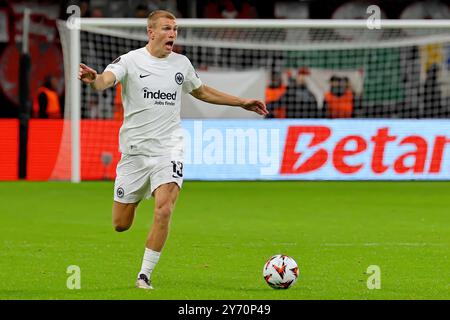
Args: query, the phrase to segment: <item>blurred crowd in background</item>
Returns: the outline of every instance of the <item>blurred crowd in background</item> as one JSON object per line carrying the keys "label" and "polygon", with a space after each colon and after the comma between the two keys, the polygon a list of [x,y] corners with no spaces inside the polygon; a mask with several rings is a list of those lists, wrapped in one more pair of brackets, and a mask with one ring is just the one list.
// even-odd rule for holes
{"label": "blurred crowd in background", "polygon": [[[256,18],[265,19],[272,18],[308,19],[351,18],[366,18],[365,13],[360,13],[359,5],[378,5],[386,18],[396,19],[401,18],[435,18],[439,16],[446,18],[447,12],[435,10],[429,4],[427,10],[420,10],[420,6],[415,5],[420,0],[373,0],[369,1],[363,0],[359,1],[341,0],[274,0],[270,1],[245,0],[241,1],[235,0],[108,0],[66,0],[61,2],[60,18],[65,18],[65,13],[63,9],[72,4],[80,5],[83,17],[135,17],[139,18],[146,17],[152,10],[163,9],[171,11],[179,18],[200,18],[251,19]],[[49,3],[57,1],[38,1]],[[425,2],[442,2],[437,0]]]}
{"label": "blurred crowd in background", "polygon": [[[19,94],[19,85],[18,74],[23,13],[25,7],[32,8],[32,24],[30,38],[30,52],[32,59],[30,94],[32,102],[32,117],[43,118],[59,118],[63,116],[64,100],[64,64],[59,36],[55,22],[58,18],[65,20],[70,14],[66,12],[70,5],[78,5],[82,17],[146,18],[150,12],[159,9],[169,10],[180,18],[259,19],[367,19],[366,6],[373,4],[379,5],[382,11],[382,17],[393,19],[450,19],[450,10],[448,4],[442,1],[398,0],[379,0],[363,1],[341,0],[291,0],[267,1],[247,0],[243,1],[229,0],[69,0],[62,1],[48,0],[27,1],[13,0],[0,0],[0,117],[16,118],[18,114]],[[361,101],[361,88],[358,93],[353,85],[357,79],[362,77],[356,69],[350,74],[334,74],[327,78],[327,91],[319,94],[313,93],[308,86],[308,80],[315,75],[311,73],[311,65],[294,65],[288,70],[270,67],[266,96],[266,101],[271,112],[270,117],[283,118],[365,117],[382,116],[395,117],[450,116],[449,104],[450,96],[442,96],[438,79],[443,67],[448,69],[444,64],[445,57],[439,56],[439,64],[428,62],[437,55],[432,52],[444,51],[448,47],[428,48],[431,58],[422,64],[426,65],[426,76],[421,84],[411,75],[416,73],[421,48],[412,47],[402,51],[402,60],[409,62],[399,68],[399,80],[412,88],[404,91],[406,98],[387,107],[383,104],[365,106]],[[415,102],[410,100],[413,95],[422,101],[428,102],[432,111],[428,114],[413,112],[392,113],[392,109],[398,110],[410,108]],[[222,62],[230,68],[241,68],[246,66],[236,66],[226,59]],[[441,104],[443,112],[436,113],[436,103]],[[197,67],[203,67],[200,61],[193,60]],[[248,63],[248,67],[257,66],[257,62]],[[381,83],[380,90],[385,90]],[[421,93],[413,93],[413,89]]]}

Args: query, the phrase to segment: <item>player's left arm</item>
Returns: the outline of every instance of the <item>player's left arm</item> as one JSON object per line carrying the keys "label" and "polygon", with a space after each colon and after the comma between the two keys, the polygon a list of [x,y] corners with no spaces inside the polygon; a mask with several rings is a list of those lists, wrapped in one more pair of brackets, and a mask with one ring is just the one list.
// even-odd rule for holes
{"label": "player's left arm", "polygon": [[211,87],[202,84],[200,87],[192,91],[190,94],[196,98],[205,102],[221,105],[237,106],[249,111],[252,111],[264,116],[268,114],[266,106],[264,102],[256,99],[246,99],[234,96],[217,90]]}

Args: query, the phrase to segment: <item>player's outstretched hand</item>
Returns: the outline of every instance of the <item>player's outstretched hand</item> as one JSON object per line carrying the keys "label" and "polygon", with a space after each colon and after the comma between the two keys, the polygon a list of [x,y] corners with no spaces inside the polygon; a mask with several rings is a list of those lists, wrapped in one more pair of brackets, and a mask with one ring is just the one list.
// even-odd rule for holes
{"label": "player's outstretched hand", "polygon": [[78,79],[82,81],[87,84],[93,83],[95,80],[97,76],[97,72],[93,69],[82,63],[80,63],[80,65]]}
{"label": "player's outstretched hand", "polygon": [[259,100],[249,99],[250,100],[245,100],[242,106],[245,110],[256,112],[258,114],[264,116],[268,114],[268,112],[265,103]]}

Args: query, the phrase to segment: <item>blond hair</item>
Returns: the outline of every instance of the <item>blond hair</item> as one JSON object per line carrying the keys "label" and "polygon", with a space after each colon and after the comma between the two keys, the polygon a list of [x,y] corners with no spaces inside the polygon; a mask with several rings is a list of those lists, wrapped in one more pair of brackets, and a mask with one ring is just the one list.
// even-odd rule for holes
{"label": "blond hair", "polygon": [[173,20],[176,20],[176,18],[171,12],[164,10],[156,10],[152,12],[151,12],[148,17],[147,20],[147,27],[150,28],[154,28],[158,19],[161,18],[165,18]]}

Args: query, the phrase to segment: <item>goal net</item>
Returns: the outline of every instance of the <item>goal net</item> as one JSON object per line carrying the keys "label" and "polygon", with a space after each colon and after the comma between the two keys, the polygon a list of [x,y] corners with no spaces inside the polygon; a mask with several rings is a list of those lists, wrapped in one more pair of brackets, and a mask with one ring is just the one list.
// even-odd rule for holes
{"label": "goal net", "polygon": [[[175,51],[187,55],[200,75],[224,71],[237,73],[249,70],[263,70],[265,76],[260,79],[265,82],[265,99],[270,112],[269,118],[450,118],[450,24],[425,21],[384,21],[381,29],[368,29],[365,21],[307,20],[234,20],[220,21],[188,19],[178,19],[179,28]],[[73,152],[71,141],[77,138],[67,133],[61,148],[66,148],[66,154],[79,152],[83,179],[111,179],[114,175],[114,168],[111,164],[117,161],[117,150],[96,147],[110,144],[117,149],[117,132],[121,124],[122,110],[120,95],[120,85],[102,92],[95,92],[88,86],[79,83],[74,74],[66,74],[72,64],[82,62],[100,72],[119,56],[131,50],[144,46],[147,42],[146,19],[81,19],[81,25],[79,47],[74,50],[73,33],[63,21],[58,24],[63,47],[66,76],[65,116],[68,126],[76,127],[79,116],[79,139],[83,145]],[[58,178],[71,162],[66,159],[55,168],[54,178]],[[79,95],[73,97],[74,88],[81,85]],[[80,113],[73,112],[76,107]]]}

